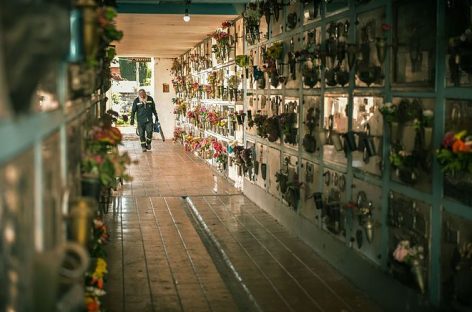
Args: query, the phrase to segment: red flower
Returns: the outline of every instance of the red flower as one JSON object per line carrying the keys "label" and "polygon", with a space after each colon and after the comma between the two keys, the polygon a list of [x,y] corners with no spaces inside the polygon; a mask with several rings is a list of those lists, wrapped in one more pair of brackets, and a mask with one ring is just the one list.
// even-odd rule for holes
{"label": "red flower", "polygon": [[384,31],[390,31],[392,29],[392,25],[391,24],[383,23],[382,22],[381,29]]}
{"label": "red flower", "polygon": [[232,22],[230,21],[226,21],[222,23],[222,28],[227,28],[231,26],[232,24]]}

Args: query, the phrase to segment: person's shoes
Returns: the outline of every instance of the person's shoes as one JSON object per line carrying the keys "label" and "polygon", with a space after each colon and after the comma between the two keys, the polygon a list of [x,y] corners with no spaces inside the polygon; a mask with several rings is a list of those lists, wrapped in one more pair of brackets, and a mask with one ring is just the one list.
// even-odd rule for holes
{"label": "person's shoes", "polygon": [[143,147],[142,150],[142,152],[147,152],[147,148]]}
{"label": "person's shoes", "polygon": [[151,144],[147,144],[146,147],[147,150],[151,150]]}

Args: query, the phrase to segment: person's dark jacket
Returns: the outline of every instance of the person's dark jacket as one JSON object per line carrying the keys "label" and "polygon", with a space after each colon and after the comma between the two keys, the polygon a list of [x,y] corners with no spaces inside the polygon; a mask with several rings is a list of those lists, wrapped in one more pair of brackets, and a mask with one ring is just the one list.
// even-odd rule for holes
{"label": "person's dark jacket", "polygon": [[135,115],[137,115],[137,120],[140,124],[148,122],[153,122],[152,115],[156,116],[155,117],[155,121],[158,122],[158,117],[156,109],[154,100],[151,96],[147,96],[147,99],[145,103],[141,102],[141,99],[138,97],[134,100],[132,108],[131,117],[131,124],[134,124]]}

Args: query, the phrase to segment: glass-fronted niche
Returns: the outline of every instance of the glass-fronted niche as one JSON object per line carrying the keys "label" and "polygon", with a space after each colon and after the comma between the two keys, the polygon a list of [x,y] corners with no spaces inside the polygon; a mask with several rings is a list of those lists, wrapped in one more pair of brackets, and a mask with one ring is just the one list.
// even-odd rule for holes
{"label": "glass-fronted niche", "polygon": [[383,133],[383,119],[379,109],[383,106],[383,98],[375,96],[355,96],[353,106],[352,129],[355,135],[355,148],[352,152],[352,166],[366,172],[379,176],[381,175],[383,162],[382,163]]}
{"label": "glass-fronted niche", "polygon": [[445,131],[440,152],[438,154],[438,158],[443,168],[444,174],[444,194],[446,197],[453,198],[462,202],[469,206],[472,206],[472,196],[469,194],[472,189],[472,150],[469,146],[467,141],[472,141],[472,100],[462,100],[448,99],[446,102]]}
{"label": "glass-fronted niche", "polygon": [[432,145],[433,132],[434,128],[434,110],[435,100],[430,98],[394,98],[390,107],[390,113],[386,118],[389,125],[390,135],[390,150],[389,159],[392,170],[392,180],[406,184],[424,192],[431,192],[432,184],[432,165],[434,149]]}
{"label": "glass-fronted niche", "polygon": [[436,5],[420,0],[409,1],[399,0],[392,6],[394,15],[393,34],[393,82],[398,86],[411,86],[433,87],[435,79],[436,35]]}
{"label": "glass-fronted niche", "polygon": [[472,38],[470,30],[472,22],[472,3],[466,0],[445,1],[446,9],[446,38],[448,38],[447,57],[446,61],[447,67],[447,86],[472,86]]}
{"label": "glass-fronted niche", "polygon": [[324,143],[323,156],[323,160],[346,166],[347,164],[347,146],[352,140],[351,136],[348,132],[348,97],[345,95],[326,95],[324,99],[324,123],[325,135],[321,141]]}

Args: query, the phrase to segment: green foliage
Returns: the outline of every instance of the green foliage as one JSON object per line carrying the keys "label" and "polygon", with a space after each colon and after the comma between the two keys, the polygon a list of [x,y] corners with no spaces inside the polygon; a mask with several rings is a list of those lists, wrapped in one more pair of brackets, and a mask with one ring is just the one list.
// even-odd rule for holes
{"label": "green foliage", "polygon": [[125,80],[132,81],[136,81],[136,69],[139,63],[139,81],[140,85],[146,86],[151,84],[151,78],[152,72],[148,62],[134,62],[125,58],[119,58],[119,63],[121,75]]}
{"label": "green foliage", "polygon": [[119,62],[121,77],[125,79],[125,80],[134,81],[136,78],[136,63],[124,58],[119,58]]}

